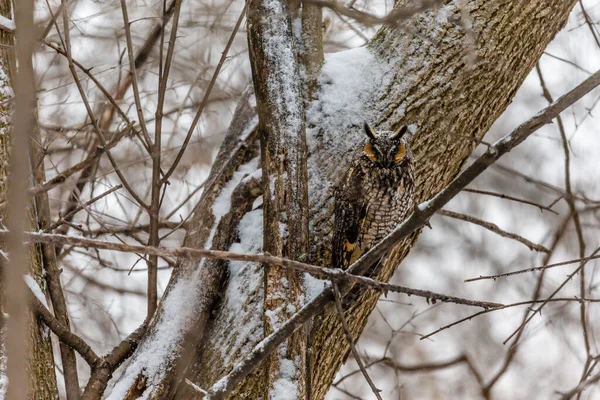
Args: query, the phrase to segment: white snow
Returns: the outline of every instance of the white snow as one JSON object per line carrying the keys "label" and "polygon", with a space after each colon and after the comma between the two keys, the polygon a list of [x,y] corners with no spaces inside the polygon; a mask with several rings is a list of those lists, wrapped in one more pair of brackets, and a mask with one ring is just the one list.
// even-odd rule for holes
{"label": "white snow", "polygon": [[0,27],[1,27],[5,30],[12,32],[16,30],[16,26],[13,20],[7,18],[1,15],[0,16]]}
{"label": "white snow", "polygon": [[304,283],[305,303],[309,302],[320,294],[324,289],[328,283],[328,281],[317,278],[312,275],[308,273],[304,273]]}
{"label": "white snow", "polygon": [[270,63],[272,76],[267,83],[267,88],[270,93],[270,98],[276,99],[277,113],[281,116],[285,116],[284,122],[287,128],[284,132],[289,132],[289,139],[297,140],[303,121],[302,111],[303,107],[300,92],[300,82],[298,78],[297,64],[292,41],[289,40],[289,32],[286,14],[281,0],[264,0],[265,12],[263,16],[263,22],[267,27],[264,37],[264,57]]}
{"label": "white snow", "polygon": [[505,144],[509,142],[513,139],[512,134],[508,134],[495,142],[492,145],[493,148],[497,147],[497,146]]}
{"label": "white snow", "polygon": [[[6,73],[4,64],[0,60],[0,101],[4,101],[10,99],[14,97],[14,93],[11,86],[7,73]],[[5,110],[0,114],[0,135],[3,135],[7,133],[7,130],[11,124],[12,112]],[[4,176],[3,180],[7,178]]]}
{"label": "white snow", "polygon": [[7,390],[9,381],[8,382],[8,378],[6,374],[6,358],[4,355],[0,363],[0,399],[4,400],[6,397]]}
{"label": "white snow", "polygon": [[417,206],[420,211],[423,211],[428,208],[431,202],[431,200],[428,200],[421,203]]}
{"label": "white snow", "polygon": [[285,400],[297,398],[297,378],[296,373],[298,369],[297,367],[297,363],[292,360],[285,358],[285,345],[281,345],[278,352],[280,356],[280,366],[278,379],[273,383],[273,387],[271,391],[270,398],[272,400]]}
{"label": "white snow", "polygon": [[47,308],[49,308],[44,294],[42,290],[35,279],[34,279],[31,275],[27,274],[23,276],[26,283],[31,291],[40,302]]}
{"label": "white snow", "polygon": [[311,106],[307,112],[307,121],[319,127],[328,128],[343,127],[349,124],[361,126],[364,121],[369,121],[373,114],[371,109],[365,108],[365,104],[374,92],[375,86],[382,78],[383,70],[375,57],[367,47],[362,47],[326,55],[321,74],[321,81],[323,85],[317,99]]}
{"label": "white snow", "polygon": [[435,21],[439,24],[449,23],[448,22],[449,17],[453,14],[453,10],[451,6],[447,5],[444,5],[438,9],[437,16],[436,14]]}
{"label": "white snow", "polygon": [[262,206],[264,201],[263,198],[263,196],[262,195],[255,199],[254,203],[253,201],[252,210],[254,210]]}
{"label": "white snow", "polygon": [[[241,349],[240,354],[245,354],[251,350],[253,346],[261,340],[263,335],[262,308],[262,301],[258,300],[252,304],[246,304],[246,300],[252,292],[262,299],[262,265],[255,263],[250,263],[242,261],[229,261],[229,281],[224,296],[224,312],[219,314],[226,316],[226,323],[235,324],[237,332],[232,332],[232,337],[224,337],[220,338],[224,344],[218,347],[222,350],[223,364],[229,363],[230,357]],[[238,229],[238,233],[240,241],[231,245],[228,251],[253,254],[261,253],[263,244],[263,209],[257,209],[246,213],[241,220]],[[239,324],[240,317],[245,323]]]}
{"label": "white snow", "polygon": [[216,229],[221,218],[229,212],[231,207],[231,195],[240,182],[247,176],[254,176],[257,172],[259,157],[256,157],[245,164],[241,165],[228,182],[223,187],[219,195],[215,199],[212,206],[212,211],[215,218],[215,222],[212,230],[205,246],[206,249],[210,249],[212,245],[212,241],[216,232]]}
{"label": "white snow", "polygon": [[[163,300],[161,306],[160,319],[155,325],[155,329],[142,343],[125,371],[108,396],[106,400],[119,400],[123,398],[140,373],[144,372],[147,379],[147,388],[141,398],[145,399],[153,392],[154,386],[160,382],[167,372],[166,367],[172,365],[173,357],[178,353],[176,349],[180,347],[185,333],[194,319],[193,315],[196,311],[191,305],[198,304],[200,293],[199,277],[201,269],[205,266],[206,261],[202,260],[198,268],[185,275],[181,276],[173,285],[168,295]],[[205,244],[205,248],[210,249],[215,232],[221,218],[230,211],[231,196],[237,185],[249,174],[254,173],[258,166],[258,156],[240,167],[223,187],[213,204],[212,210],[215,217],[213,228]],[[253,234],[247,229],[239,234],[247,241],[259,239],[262,247],[262,232],[258,235]],[[256,226],[256,220],[246,222],[250,226]]]}
{"label": "white snow", "polygon": [[146,383],[147,389],[141,398],[146,399],[153,389],[154,385],[158,384],[165,375],[166,371],[165,367],[171,365],[173,358],[178,352],[174,351],[180,346],[184,334],[193,320],[192,316],[196,310],[189,305],[197,304],[197,300],[200,295],[200,289],[198,283],[198,277],[201,269],[205,263],[204,259],[199,266],[190,275],[180,277],[174,285],[168,296],[164,300],[162,304],[163,310],[160,314],[160,321],[155,325],[155,329],[141,345],[136,354],[106,400],[122,400],[131,386],[135,381],[138,375],[143,372],[148,379]]}

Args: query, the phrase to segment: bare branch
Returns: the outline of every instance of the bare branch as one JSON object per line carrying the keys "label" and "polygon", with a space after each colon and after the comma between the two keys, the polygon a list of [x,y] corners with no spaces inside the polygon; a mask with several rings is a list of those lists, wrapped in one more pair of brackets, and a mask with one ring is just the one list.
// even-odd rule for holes
{"label": "bare branch", "polygon": [[84,340],[75,334],[67,327],[62,324],[58,320],[41,302],[37,297],[30,293],[30,299],[34,311],[43,321],[58,338],[62,342],[66,344],[77,351],[81,356],[92,368],[97,366],[101,359]]}
{"label": "bare branch", "polygon": [[478,277],[474,278],[465,279],[464,282],[468,283],[469,282],[479,281],[480,280],[495,279],[503,277],[507,277],[524,273],[541,271],[552,268],[590,260],[600,258],[600,255],[594,256],[574,259],[546,265],[513,271],[505,273],[494,275],[482,275]]}
{"label": "bare branch", "polygon": [[384,17],[379,17],[369,13],[358,10],[354,8],[349,8],[339,2],[330,0],[303,0],[303,3],[315,5],[321,7],[328,8],[339,14],[356,20],[365,25],[388,25],[392,27],[399,27],[401,23],[422,12],[439,6],[442,2],[441,0],[423,0],[414,4],[412,3],[408,6],[396,8]]}
{"label": "bare branch", "polygon": [[246,14],[249,3],[247,1],[234,27],[227,43],[210,81],[205,93],[187,133],[183,143],[171,166],[162,179],[164,183],[171,176],[178,165],[188,145],[192,135],[209,100],[213,87],[226,60],[230,49],[242,23]]}
{"label": "bare branch", "polygon": [[366,369],[354,344],[354,339],[349,327],[344,316],[344,312],[343,307],[341,301],[341,295],[337,285],[335,281],[332,281],[332,285],[334,292],[335,301],[336,309],[344,330],[353,355],[356,362],[359,368],[365,379],[368,383],[373,393],[377,399],[382,400],[380,393],[381,390],[376,387],[373,381],[369,375]]}
{"label": "bare branch", "polygon": [[492,196],[517,202],[534,206],[540,209],[540,211],[548,211],[554,214],[558,215],[558,212],[554,211],[550,206],[546,206],[527,200],[518,198],[501,193],[497,193],[489,191],[479,190],[466,188],[462,191],[472,193]]}
{"label": "bare branch", "polygon": [[516,234],[505,231],[501,229],[495,224],[467,215],[446,210],[440,210],[437,214],[444,216],[469,222],[483,227],[497,234],[502,237],[513,239],[527,246],[530,250],[534,250],[540,252],[548,253],[551,251],[543,246],[532,242]]}
{"label": "bare branch", "polygon": [[[279,257],[256,254],[243,254],[224,251],[199,249],[185,247],[169,248],[163,248],[102,241],[72,236],[34,232],[25,232],[26,241],[41,243],[50,243],[117,251],[132,253],[153,255],[163,257],[178,257],[183,259],[196,260],[203,258],[212,259],[224,259],[275,265],[290,269],[341,282],[346,281],[384,292],[396,292],[425,298],[434,303],[440,301],[485,308],[495,308],[503,306],[498,303],[474,301],[423,290],[409,288],[378,281],[368,277],[353,275],[344,270],[321,267]],[[10,234],[7,230],[0,230],[0,240]]]}

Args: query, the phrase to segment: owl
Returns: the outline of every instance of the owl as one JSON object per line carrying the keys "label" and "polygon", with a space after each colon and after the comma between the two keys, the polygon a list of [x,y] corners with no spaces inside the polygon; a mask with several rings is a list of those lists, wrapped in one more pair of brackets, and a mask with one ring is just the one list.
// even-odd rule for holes
{"label": "owl", "polygon": [[340,183],[334,190],[335,205],[334,209],[335,215],[333,235],[332,267],[346,269],[364,253],[374,246],[403,221],[412,210],[414,190],[414,171],[412,154],[406,142],[409,136],[407,126],[402,126],[396,131],[384,131],[376,132],[365,122],[364,128],[367,138],[364,142],[363,150],[351,164]]}

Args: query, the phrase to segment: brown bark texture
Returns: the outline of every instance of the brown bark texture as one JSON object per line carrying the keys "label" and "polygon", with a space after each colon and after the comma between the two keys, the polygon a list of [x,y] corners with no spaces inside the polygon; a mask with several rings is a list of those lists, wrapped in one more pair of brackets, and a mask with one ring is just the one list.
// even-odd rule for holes
{"label": "brown bark texture", "polygon": [[[263,251],[278,256],[300,261],[306,254],[308,249],[308,196],[306,162],[307,157],[304,106],[296,45],[292,31],[292,16],[286,0],[254,0],[250,3],[248,15],[248,42],[259,122],[258,129],[260,139],[262,176],[263,210]],[[302,276],[295,271],[265,264],[263,283],[264,297],[264,335],[270,334],[302,307]],[[267,360],[264,366],[266,370],[263,397],[270,399],[275,391],[282,390],[280,382],[287,382],[285,389],[292,397],[303,398],[305,390],[306,336],[304,330],[299,330]]]}
{"label": "brown bark texture", "polygon": [[[27,362],[28,380],[28,398],[32,400],[43,399],[58,399],[58,393],[50,331],[43,324],[31,311],[28,316],[29,320],[28,336],[29,358]],[[14,34],[0,31],[0,43],[5,46],[0,52],[0,86],[4,89],[0,90],[0,100],[3,104],[0,108],[0,165],[0,197],[6,198],[8,166],[10,151],[9,141],[12,130],[11,118],[13,110],[9,98],[12,94],[12,82],[16,72],[15,54],[12,48],[14,44]],[[29,274],[37,283],[41,289],[45,292],[44,270],[48,260],[43,245],[31,245],[29,259]],[[39,215],[48,212],[47,196],[40,196],[31,201],[29,213],[31,229],[39,229]],[[0,368],[4,376],[6,367],[5,328],[5,321],[2,321],[0,331],[0,351],[1,355]],[[44,180],[44,170],[43,163],[37,162],[32,157],[32,181]],[[0,14],[11,19],[11,0],[1,0],[0,5]],[[31,147],[37,147],[40,142],[34,143],[37,135],[33,134]],[[4,294],[0,293],[0,304],[4,309]],[[6,210],[2,210],[2,217],[4,220]],[[4,285],[0,284],[1,288],[0,292],[4,290]]]}
{"label": "brown bark texture", "polygon": [[[360,127],[365,120],[380,129],[393,129],[405,123],[415,132],[411,140],[416,169],[416,201],[421,202],[435,195],[456,175],[491,125],[509,105],[514,95],[549,43],[566,22],[575,0],[534,0],[523,2],[508,0],[445,1],[438,7],[415,15],[395,28],[383,27],[367,47],[327,57],[313,100],[306,108],[308,156],[309,252],[304,261],[330,267],[330,238],[333,220],[332,190],[348,167],[363,138]],[[148,335],[134,356],[133,363],[144,356],[143,348],[151,346],[168,317],[164,315],[173,297],[191,280],[200,293],[187,303],[189,319],[183,333],[174,336],[176,347],[165,362],[166,370],[150,375],[149,369],[129,367],[119,383],[127,384],[136,373],[148,398],[203,398],[181,379],[174,377],[184,369],[184,376],[205,390],[228,372],[264,337],[264,270],[260,265],[247,263],[228,269],[227,263],[183,261],[174,273],[158,314]],[[251,133],[256,123],[254,100],[249,94],[242,99],[210,175],[203,197],[198,205],[185,242],[185,246],[227,249],[240,240],[235,222],[243,223],[244,216],[237,206],[251,211],[256,192],[246,202],[230,195],[228,213],[217,215],[215,203],[220,204],[222,195],[235,193],[234,187],[245,185],[260,165],[248,161],[256,156],[256,134]],[[330,305],[313,323],[310,334],[307,367],[310,399],[323,399],[336,373],[349,354],[349,347],[334,306]],[[357,299],[346,303],[345,315],[354,338],[358,338],[380,295],[374,291],[353,293]],[[388,281],[417,237],[416,233],[396,246],[375,274],[377,279]],[[234,398],[261,398],[264,393],[264,371],[259,368],[229,397]],[[343,82],[353,82],[344,89]],[[402,0],[396,7],[406,6]]]}

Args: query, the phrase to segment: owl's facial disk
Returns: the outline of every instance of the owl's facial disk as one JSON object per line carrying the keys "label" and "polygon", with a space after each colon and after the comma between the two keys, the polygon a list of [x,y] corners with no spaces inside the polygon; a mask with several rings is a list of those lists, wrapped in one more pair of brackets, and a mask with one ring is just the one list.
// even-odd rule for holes
{"label": "owl's facial disk", "polygon": [[375,143],[372,141],[367,141],[364,147],[364,153],[371,161],[384,168],[391,168],[403,162],[406,157],[406,145],[401,141],[395,144],[391,144],[391,146],[384,146],[380,143]]}
{"label": "owl's facial disk", "polygon": [[407,157],[407,150],[405,141],[402,137],[407,131],[406,125],[394,132],[382,132],[376,133],[369,125],[365,123],[364,128],[369,139],[364,146],[364,154],[379,167],[388,168],[393,168],[404,162]]}

